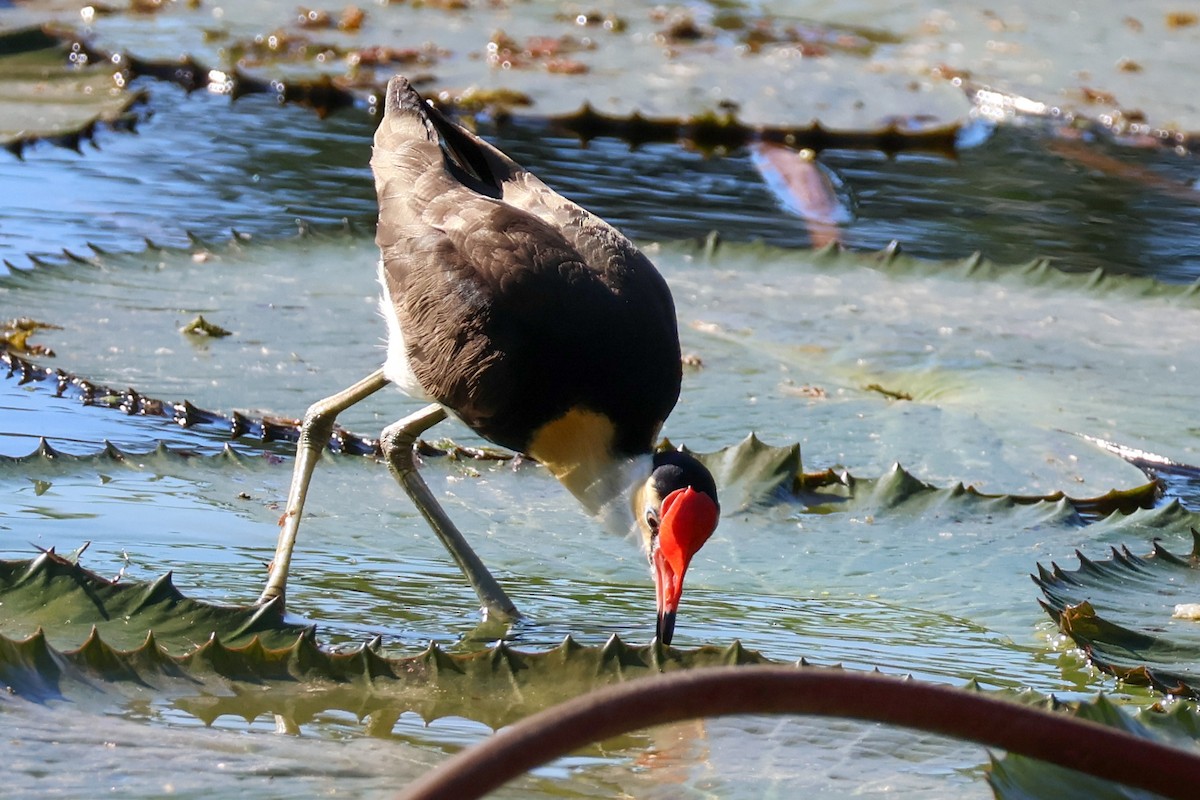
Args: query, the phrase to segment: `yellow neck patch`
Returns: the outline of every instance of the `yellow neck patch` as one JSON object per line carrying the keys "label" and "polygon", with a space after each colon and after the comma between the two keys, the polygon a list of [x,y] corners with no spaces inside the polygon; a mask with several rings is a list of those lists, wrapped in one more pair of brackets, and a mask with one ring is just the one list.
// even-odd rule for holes
{"label": "yellow neck patch", "polygon": [[544,425],[536,431],[528,447],[528,454],[543,464],[577,497],[586,502],[597,482],[605,478],[614,461],[613,450],[615,427],[609,418],[597,412],[575,407],[562,416]]}

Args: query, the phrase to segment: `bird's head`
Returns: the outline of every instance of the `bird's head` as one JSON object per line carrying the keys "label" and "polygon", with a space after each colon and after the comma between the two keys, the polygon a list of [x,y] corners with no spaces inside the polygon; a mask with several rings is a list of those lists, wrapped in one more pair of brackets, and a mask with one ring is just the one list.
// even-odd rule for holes
{"label": "bird's head", "polygon": [[670,644],[682,591],[684,576],[692,558],[714,532],[720,516],[715,482],[709,470],[694,457],[682,451],[661,451],[653,455],[652,474],[634,494],[634,514],[641,532],[656,586],[658,619],[657,634],[663,644]]}

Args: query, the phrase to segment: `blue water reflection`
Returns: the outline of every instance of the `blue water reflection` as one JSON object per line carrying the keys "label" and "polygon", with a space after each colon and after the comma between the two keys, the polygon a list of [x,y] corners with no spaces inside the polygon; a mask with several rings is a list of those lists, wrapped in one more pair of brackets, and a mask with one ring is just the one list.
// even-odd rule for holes
{"label": "blue water reflection", "polygon": [[[256,95],[238,100],[152,83],[151,113],[135,134],[104,132],[81,154],[44,144],[28,150],[24,161],[0,155],[0,257],[17,265],[28,264],[27,254],[58,255],[63,248],[86,253],[89,244],[118,250],[140,249],[144,236],[162,244],[183,244],[189,230],[203,237],[226,236],[230,228],[265,236],[291,235],[298,220],[374,226],[374,192],[366,162],[375,119],[362,109],[350,109],[321,121],[309,110]],[[960,257],[976,251],[1006,263],[1046,256],[1068,270],[1105,269],[1185,282],[1200,278],[1200,168],[1194,158],[1166,149],[1139,149],[1071,138],[1050,127],[1006,127],[962,150],[954,157],[830,150],[821,159],[842,178],[857,200],[856,217],[842,228],[845,245],[876,250],[897,239],[911,253],[934,258]],[[730,240],[761,240],[787,247],[806,247],[810,241],[802,220],[788,214],[768,189],[745,150],[712,158],[677,145],[651,144],[634,149],[615,139],[594,140],[584,147],[571,135],[556,135],[542,123],[518,120],[483,132],[561,191],[640,239],[702,238],[714,230]]]}

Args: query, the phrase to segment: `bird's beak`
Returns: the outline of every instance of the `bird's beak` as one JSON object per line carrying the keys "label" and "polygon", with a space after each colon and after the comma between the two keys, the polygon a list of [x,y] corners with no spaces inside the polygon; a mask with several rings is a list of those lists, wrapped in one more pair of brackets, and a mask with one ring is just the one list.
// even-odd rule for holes
{"label": "bird's beak", "polygon": [[658,618],[657,635],[662,644],[669,645],[672,639],[677,612],[682,593],[683,579],[692,558],[714,531],[719,517],[719,507],[707,494],[688,487],[671,492],[663,501],[657,545],[652,552],[652,567],[656,585]]}
{"label": "bird's beak", "polygon": [[657,596],[657,619],[656,636],[666,646],[672,641],[678,606],[682,592],[682,573],[677,573],[664,555],[661,548],[654,553],[653,565]]}

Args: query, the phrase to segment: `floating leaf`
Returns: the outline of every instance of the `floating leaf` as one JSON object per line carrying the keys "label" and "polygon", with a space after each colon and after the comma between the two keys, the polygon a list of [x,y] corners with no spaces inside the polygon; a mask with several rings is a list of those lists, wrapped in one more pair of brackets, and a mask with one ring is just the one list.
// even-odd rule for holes
{"label": "floating leaf", "polygon": [[[412,711],[428,722],[449,716],[466,717],[496,728],[595,688],[665,672],[706,666],[763,664],[769,661],[739,645],[678,650],[652,645],[631,648],[615,637],[601,647],[582,647],[569,638],[556,648],[532,654],[501,645],[469,655],[451,655],[434,646],[415,656],[389,659],[365,645],[353,651],[334,653],[319,647],[311,630],[297,634],[288,644],[269,648],[257,634],[236,648],[222,640],[245,639],[243,609],[214,608],[184,598],[164,581],[118,587],[73,564],[46,553],[32,562],[0,562],[0,595],[6,609],[12,604],[30,608],[49,598],[51,636],[40,631],[20,641],[0,634],[0,679],[12,696],[35,701],[89,697],[88,706],[117,707],[149,690],[209,725],[225,715],[252,719],[270,714],[294,731],[331,711],[349,711],[379,727],[393,724],[403,713]],[[96,627],[76,649],[58,649],[48,640],[65,632],[52,613],[91,615],[104,621],[111,635],[163,621],[162,601],[207,613],[184,612],[184,619],[196,625],[191,636],[213,628],[204,642],[172,656],[159,637],[148,631],[140,645],[121,649],[111,646]],[[1036,762],[1009,756],[994,764],[990,779],[1001,793],[1034,779],[1102,793],[1110,787]],[[1195,738],[1194,713],[1156,720],[1157,733],[1152,734],[1103,699],[1079,708],[1079,715],[1161,741],[1165,731],[1175,745]],[[68,630],[78,630],[77,619],[70,619]],[[272,637],[286,633],[282,627],[269,632]]]}
{"label": "floating leaf", "polygon": [[[822,108],[829,125],[860,130],[879,128],[884,120],[906,119],[927,127],[956,123],[969,106],[955,85],[933,83],[918,95],[905,90],[905,71],[863,69],[876,43],[894,38],[893,34],[827,23],[805,25],[808,36],[759,14],[742,22],[762,34],[775,29],[770,42],[760,36],[750,49],[732,31],[724,30],[700,47],[688,39],[664,49],[661,22],[645,11],[592,24],[587,13],[565,13],[554,3],[533,3],[518,16],[488,4],[470,4],[470,25],[463,25],[461,3],[379,5],[354,26],[313,25],[309,14],[295,14],[277,6],[224,8],[219,33],[209,34],[213,18],[205,8],[172,6],[147,18],[129,15],[96,16],[86,28],[76,24],[71,32],[99,52],[118,53],[134,74],[150,74],[178,81],[190,90],[202,86],[234,95],[262,90],[305,102],[326,113],[357,98],[383,97],[378,91],[396,71],[408,71],[432,97],[450,100],[471,94],[534,99],[539,113],[558,115],[578,107],[581,97],[606,114],[625,117],[633,113],[679,120],[726,113],[722,101],[736,102],[751,124],[792,125],[811,121],[813,108]],[[735,68],[740,87],[762,87],[779,82],[778,58],[790,59],[796,91],[711,91],[717,63],[725,76]],[[620,80],[626,74],[659,75],[655,83]],[[169,20],[174,34],[167,43],[160,32]],[[491,109],[503,112],[513,107],[508,101]],[[862,102],[844,101],[850,92]]]}
{"label": "floating leaf", "polygon": [[781,447],[767,445],[752,434],[738,444],[712,453],[695,454],[712,471],[728,509],[741,509],[767,500],[790,496],[802,475],[800,447],[796,444]]}
{"label": "floating leaf", "polygon": [[102,63],[88,63],[79,50],[34,27],[0,32],[0,145],[18,154],[31,142],[46,140],[74,149],[91,137],[97,124],[132,124],[131,108],[144,99],[143,93],[130,91],[113,79],[113,70]]}
{"label": "floating leaf", "polygon": [[173,585],[170,574],[148,583],[109,581],[72,562],[47,552],[31,562],[0,561],[0,633],[10,636],[28,636],[40,630],[63,647],[83,640],[93,628],[104,634],[110,642],[127,647],[142,642],[152,630],[158,643],[179,652],[191,649],[214,634],[230,645],[265,639],[276,646],[294,640],[305,627],[283,622],[277,607],[219,607],[188,599]]}
{"label": "floating leaf", "polygon": [[[307,233],[290,241],[234,240],[127,254],[97,254],[83,262],[62,259],[0,277],[0,287],[25,315],[64,326],[42,334],[64,372],[114,391],[93,394],[142,414],[125,390],[132,385],[137,396],[192,403],[231,419],[234,408],[247,419],[297,419],[312,402],[354,382],[378,366],[381,326],[373,310],[375,245],[366,235]],[[751,339],[724,345],[721,335],[685,332],[686,345],[718,368],[736,359],[756,370],[816,371],[829,396],[820,409],[796,409],[796,419],[819,419],[860,398],[861,387],[875,383],[911,397],[926,408],[897,410],[894,419],[934,413],[949,423],[958,413],[970,418],[978,433],[978,404],[986,403],[988,413],[1012,414],[1040,395],[1040,377],[1022,372],[1024,334],[1014,337],[1008,330],[1040,330],[1036,318],[1053,306],[1061,327],[1077,324],[1048,291],[1084,292],[1095,301],[1078,313],[1089,320],[1110,298],[1136,300],[1123,310],[1131,326],[1159,316],[1155,302],[1188,311],[1197,305],[1194,289],[1140,278],[1066,274],[1041,262],[1006,269],[980,258],[928,263],[894,252],[877,256],[832,252],[797,254],[773,248],[723,245],[712,260],[732,270],[770,268],[788,276],[787,291],[802,291],[813,279],[837,287],[844,300],[813,307],[812,354],[774,348],[772,327],[795,314],[722,286],[724,312],[755,327]],[[937,279],[941,288],[930,296],[954,298],[934,309],[953,331],[939,347],[948,354],[929,367],[928,356],[913,353],[911,366],[888,355],[866,374],[846,364],[863,353],[858,340],[836,335],[853,315],[855,329],[880,338],[915,335],[880,309],[864,315],[847,310],[890,296],[920,303],[913,278]],[[224,327],[235,330],[216,353],[179,351],[178,327],[197,314],[218,314]],[[688,266],[696,256],[678,245],[651,253],[682,296],[710,279]],[[723,395],[707,407],[726,409],[739,439],[749,430],[790,425],[780,414],[745,413]],[[371,437],[382,427],[371,400],[342,414],[341,425]],[[1105,406],[1114,382],[1101,367],[1115,363],[1109,358],[1085,376],[1097,410]],[[1051,419],[1061,428],[1081,430],[1089,417],[1084,413],[1062,420],[1038,405],[1019,421]],[[1020,294],[1019,315],[983,297],[995,283]],[[936,452],[950,455],[973,446],[963,438],[972,432],[961,425],[944,433],[946,441]],[[712,369],[689,374],[685,400],[707,385],[729,385]],[[1089,357],[1049,330],[1046,346],[1062,361]],[[335,287],[324,282],[329,263],[358,262]],[[882,468],[895,459],[913,465],[912,449],[889,447]],[[1169,350],[1154,356],[1143,354],[1138,368],[1149,370],[1174,357]],[[1012,485],[991,459],[987,477],[1000,487]],[[700,308],[680,306],[685,320],[706,313]],[[845,463],[860,467],[863,455],[849,451]],[[945,467],[941,472],[972,482],[961,470]],[[21,380],[34,379],[37,371],[21,368]],[[467,447],[474,443],[456,431],[452,436]],[[813,463],[830,465],[829,455],[818,455]],[[714,450],[733,438],[698,448]],[[922,458],[934,458],[931,448],[921,447]],[[1024,427],[1009,423],[1004,430],[1020,432]],[[1018,470],[1038,469],[1026,462]]]}
{"label": "floating leaf", "polygon": [[317,645],[313,629],[280,621],[276,605],[265,607],[215,606],[183,596],[166,576],[154,582],[113,583],[49,552],[31,561],[0,561],[0,680],[20,697],[42,700],[72,695],[98,681],[116,695],[129,681],[169,696],[191,696],[216,682],[242,685],[240,691],[226,697],[199,697],[183,705],[207,723],[226,713],[252,718],[264,713],[284,714],[301,723],[328,709],[351,709],[366,715],[387,706],[398,713],[416,709],[427,721],[449,715],[470,717],[494,727],[597,686],[659,672],[705,665],[767,663],[765,658],[738,645],[679,650],[650,645],[631,647],[615,637],[602,647],[584,647],[568,639],[558,647],[542,653],[525,653],[501,644],[481,652],[453,655],[432,644],[422,655],[389,658],[364,645],[347,652],[332,652]]}
{"label": "floating leaf", "polygon": [[[1032,800],[1049,797],[1064,800],[1130,800],[1134,798],[1153,799],[1159,795],[1120,786],[1024,756],[1008,754],[992,760],[987,779],[998,800]],[[1159,707],[1146,708],[1131,712],[1123,709],[1101,694],[1094,700],[1073,705],[1072,712],[1079,718],[1101,723],[1143,738],[1181,748],[1194,750],[1198,745],[1197,712],[1191,704],[1178,703],[1165,710]],[[1062,747],[1087,748],[1086,740],[1064,741]],[[1153,765],[1146,765],[1147,770],[1154,769]]]}
{"label": "floating leaf", "polygon": [[1143,731],[1132,732],[1116,707],[1106,703],[1109,725],[1040,708],[995,697],[879,675],[866,675],[838,670],[803,670],[761,667],[752,669],[711,669],[666,676],[655,682],[611,687],[574,699],[519,722],[472,749],[456,755],[402,793],[402,800],[427,800],[449,796],[479,798],[521,774],[577,750],[581,746],[635,730],[695,718],[709,719],[738,714],[784,714],[841,716],[913,728],[977,742],[1065,767],[1055,777],[1073,787],[1077,782],[1063,775],[1068,768],[1094,776],[1089,784],[1127,797],[1108,781],[1182,800],[1190,800],[1200,776],[1200,754],[1148,738]]}
{"label": "floating leaf", "polygon": [[[1184,131],[1195,128],[1194,112],[1159,82],[1137,79],[1144,69],[1160,75],[1185,71],[1184,47],[1154,47],[1152,38],[1117,29],[1123,59],[1115,76],[1110,58],[1083,46],[1063,42],[1054,23],[1017,27],[988,18],[945,26],[934,16],[920,20],[922,39],[934,36],[930,47],[890,47],[882,58],[876,46],[906,41],[918,20],[910,9],[894,9],[873,18],[875,29],[736,11],[718,13],[711,26],[686,13],[636,13],[595,23],[599,13],[563,13],[555,4],[534,4],[518,17],[486,4],[440,3],[384,5],[335,28],[324,12],[289,13],[272,5],[224,8],[219,32],[199,6],[153,5],[163,13],[101,15],[89,6],[86,16],[58,20],[76,24],[76,33],[120,52],[127,70],[179,81],[190,90],[205,84],[221,92],[270,91],[311,104],[323,113],[348,103],[355,93],[375,94],[394,70],[414,72],[449,96],[480,86],[533,99],[556,114],[581,91],[571,76],[584,74],[595,104],[617,111],[688,117],[738,104],[755,124],[807,119],[819,108],[833,125],[863,129],[890,121],[899,136],[911,128],[964,119],[969,99],[989,121],[1036,115],[1067,126],[1088,119],[1095,128],[1168,146],[1187,140]],[[1110,75],[1104,88],[1079,92],[1077,74]],[[1005,25],[1007,49],[995,53],[993,24]],[[946,63],[945,31],[952,31],[957,48],[952,63]],[[1159,126],[1171,120],[1180,130],[1153,129],[1142,121],[1149,111]],[[629,73],[656,76],[655,82],[613,81]],[[464,5],[471,5],[472,25],[460,24]],[[777,64],[783,59],[790,65],[782,84]],[[175,36],[166,43],[160,32],[169,23]],[[917,89],[911,75],[933,76]],[[42,20],[64,17],[51,9]],[[1103,24],[1086,18],[1076,25]]]}
{"label": "floating leaf", "polygon": [[1049,570],[1039,564],[1034,580],[1046,596],[1043,606],[1065,634],[1071,636],[1097,666],[1132,683],[1150,683],[1161,691],[1193,697],[1200,696],[1200,628],[1195,620],[1177,612],[1178,605],[1200,603],[1200,536],[1193,528],[1193,551],[1186,557],[1177,556],[1155,541],[1153,553],[1140,558],[1125,548],[1113,548],[1109,559],[1097,562],[1077,552],[1081,564],[1077,570],[1065,570],[1054,563]]}

